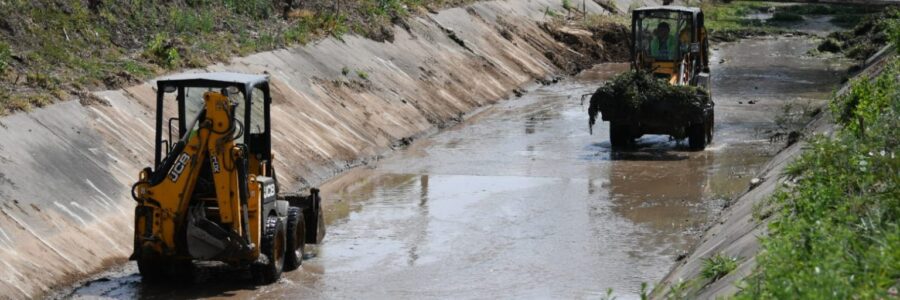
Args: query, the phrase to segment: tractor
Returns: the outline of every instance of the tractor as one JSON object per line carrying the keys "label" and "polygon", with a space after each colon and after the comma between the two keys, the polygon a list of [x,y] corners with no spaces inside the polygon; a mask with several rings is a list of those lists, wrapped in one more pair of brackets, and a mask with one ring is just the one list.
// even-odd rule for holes
{"label": "tractor", "polygon": [[[622,105],[602,101],[626,101],[622,99],[592,99],[592,103],[597,102],[604,121],[609,121],[610,144],[614,148],[627,148],[634,145],[634,140],[645,134],[660,134],[669,135],[678,140],[688,139],[690,148],[694,150],[702,150],[711,142],[714,122],[714,106],[709,91],[710,73],[709,66],[708,39],[704,24],[703,12],[698,8],[674,6],[659,6],[635,9],[632,14],[631,59],[631,70],[643,74],[648,74],[657,80],[666,83],[663,87],[678,86],[695,87],[686,90],[694,91],[689,101],[678,102],[674,99],[654,99],[642,102],[639,108],[627,111],[611,109]],[[645,93],[643,99],[662,93],[637,89],[636,93]],[[680,105],[688,102],[692,105]]]}

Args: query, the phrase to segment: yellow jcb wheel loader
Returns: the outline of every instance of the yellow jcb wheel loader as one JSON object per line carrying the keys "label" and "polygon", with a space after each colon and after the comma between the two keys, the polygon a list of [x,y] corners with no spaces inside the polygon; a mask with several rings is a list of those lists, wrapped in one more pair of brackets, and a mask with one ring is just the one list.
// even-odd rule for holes
{"label": "yellow jcb wheel loader", "polygon": [[154,168],[145,168],[132,188],[132,196],[137,202],[135,213],[134,251],[130,259],[136,260],[142,277],[148,281],[189,276],[193,267],[193,261],[220,261],[239,268],[250,268],[259,283],[270,283],[278,280],[283,270],[288,271],[298,268],[302,262],[305,243],[319,244],[326,233],[318,189],[310,189],[309,195],[281,194],[272,164],[270,108],[271,101],[268,76],[231,73],[206,73],[177,75],[157,81],[155,152]]}

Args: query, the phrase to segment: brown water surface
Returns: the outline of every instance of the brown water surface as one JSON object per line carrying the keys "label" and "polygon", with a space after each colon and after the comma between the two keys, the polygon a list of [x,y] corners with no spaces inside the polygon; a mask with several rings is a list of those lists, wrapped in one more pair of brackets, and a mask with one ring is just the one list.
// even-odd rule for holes
{"label": "brown water surface", "polygon": [[327,204],[328,237],[306,260],[300,270],[286,273],[280,282],[267,286],[247,285],[246,274],[207,266],[194,284],[157,286],[142,284],[132,263],[74,290],[71,297],[154,298],[191,297],[374,299],[379,298],[597,298],[611,288],[623,298],[635,298],[643,281],[651,284],[664,276],[679,254],[686,253],[710,220],[731,198],[746,190],[751,177],[783,144],[768,141],[784,103],[819,105],[839,82],[846,62],[806,55],[816,44],[805,37],[773,37],[718,45],[713,58],[713,91],[717,118],[714,142],[705,152],[689,152],[686,145],[659,135],[640,138],[637,152],[610,151],[607,123],[596,124],[593,135],[588,134],[586,106],[580,96],[592,92],[603,80],[625,69],[627,65],[602,65],[558,84],[539,87],[520,97],[491,106],[458,125],[394,153],[370,167],[349,171],[322,187]]}

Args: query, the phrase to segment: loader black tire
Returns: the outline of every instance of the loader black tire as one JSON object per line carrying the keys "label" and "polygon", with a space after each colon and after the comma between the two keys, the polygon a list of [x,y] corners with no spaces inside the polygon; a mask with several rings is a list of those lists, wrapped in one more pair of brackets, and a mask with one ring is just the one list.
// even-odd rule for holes
{"label": "loader black tire", "polygon": [[706,125],[702,123],[692,124],[688,129],[689,149],[696,151],[700,151],[704,150],[707,144],[708,131]]}
{"label": "loader black tire", "polygon": [[166,269],[164,264],[157,260],[146,259],[140,258],[142,259],[137,259],[137,264],[139,272],[142,278],[142,282],[147,283],[157,283],[163,281],[166,277]]}
{"label": "loader black tire", "polygon": [[172,262],[172,270],[173,274],[172,278],[178,282],[185,283],[193,282],[194,278],[194,267],[193,262],[189,259],[180,259]]}
{"label": "loader black tire", "polygon": [[265,258],[262,262],[254,265],[257,281],[263,284],[270,284],[275,282],[280,279],[283,270],[286,245],[286,227],[282,219],[275,215],[271,215],[267,217],[263,231],[261,253]]}
{"label": "loader black tire", "polygon": [[631,147],[633,140],[630,134],[630,130],[628,126],[620,123],[611,121],[609,129],[610,145],[612,149],[625,149]]}
{"label": "loader black tire", "polygon": [[306,236],[306,229],[303,211],[298,207],[291,207],[288,209],[287,222],[287,247],[284,260],[284,271],[291,271],[300,267],[304,256],[304,252]]}

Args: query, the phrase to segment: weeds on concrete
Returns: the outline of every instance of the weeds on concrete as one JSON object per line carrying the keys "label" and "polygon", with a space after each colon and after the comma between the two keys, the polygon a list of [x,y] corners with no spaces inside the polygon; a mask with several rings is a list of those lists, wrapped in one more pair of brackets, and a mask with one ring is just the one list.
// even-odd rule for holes
{"label": "weeds on concrete", "polygon": [[575,6],[572,4],[571,0],[562,0],[562,6],[565,10],[570,12],[574,10],[575,10]]}
{"label": "weeds on concrete", "polygon": [[805,127],[821,112],[821,108],[816,107],[810,102],[804,103],[787,103],[783,105],[780,114],[775,117],[775,122],[776,128],[769,138],[770,142],[785,142],[785,147],[792,145],[799,141],[805,134]]}
{"label": "weeds on concrete", "polygon": [[368,80],[369,78],[369,74],[366,72],[362,70],[357,70],[356,73],[358,77],[364,80]]}
{"label": "weeds on concrete", "polygon": [[734,257],[728,256],[722,253],[718,253],[713,256],[704,260],[701,275],[706,279],[712,281],[718,280],[731,272],[737,268],[737,259]]}
{"label": "weeds on concrete", "polygon": [[670,287],[668,291],[663,295],[665,299],[673,300],[677,300],[688,299],[688,290],[690,283],[690,281],[679,280],[677,283],[673,283]]}

